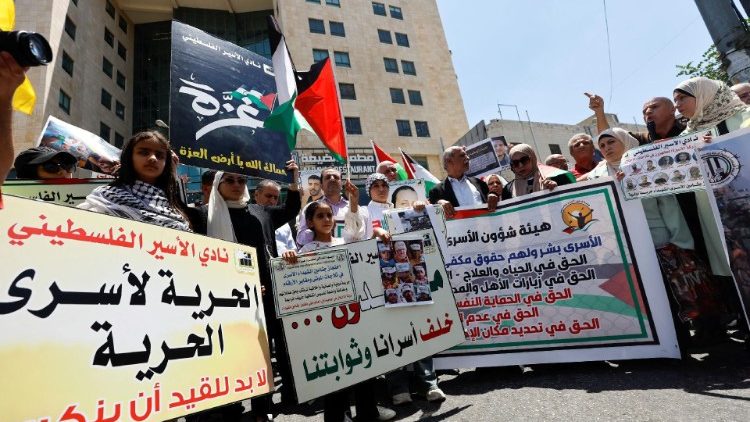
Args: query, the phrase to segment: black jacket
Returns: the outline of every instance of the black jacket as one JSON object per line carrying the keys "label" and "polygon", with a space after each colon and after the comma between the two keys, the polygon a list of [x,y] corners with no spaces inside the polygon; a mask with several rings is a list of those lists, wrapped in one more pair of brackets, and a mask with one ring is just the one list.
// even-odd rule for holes
{"label": "black jacket", "polygon": [[[429,202],[436,205],[439,200],[447,200],[455,207],[460,206],[454,192],[450,181],[446,177],[443,181],[432,188],[429,193]],[[475,177],[468,177],[469,182],[473,184],[480,193],[481,199],[483,203],[487,203],[487,198],[489,191],[487,184],[481,180]]]}

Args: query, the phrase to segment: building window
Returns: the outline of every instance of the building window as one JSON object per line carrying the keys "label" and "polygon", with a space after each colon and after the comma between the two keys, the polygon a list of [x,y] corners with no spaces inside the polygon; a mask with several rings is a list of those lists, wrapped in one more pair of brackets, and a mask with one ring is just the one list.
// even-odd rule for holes
{"label": "building window", "polygon": [[390,16],[393,18],[403,20],[402,9],[399,7],[393,6],[389,6]]}
{"label": "building window", "polygon": [[102,69],[105,74],[111,78],[113,74],[113,66],[111,62],[105,57],[103,57],[103,65]]}
{"label": "building window", "polygon": [[345,31],[344,24],[341,22],[331,21],[329,22],[330,34],[333,36],[345,37]]}
{"label": "building window", "polygon": [[395,36],[397,45],[405,47],[410,47],[410,46],[407,34],[395,32]]}
{"label": "building window", "polygon": [[398,88],[390,88],[390,94],[392,103],[399,104],[405,104],[405,99],[404,94],[402,89]]}
{"label": "building window", "polygon": [[415,62],[403,60],[401,61],[403,73],[409,75],[416,75],[416,71],[414,63]]}
{"label": "building window", "polygon": [[115,132],[115,140],[114,145],[118,148],[122,148],[124,144],[124,139],[123,135],[122,135],[117,132]]}
{"label": "building window", "polygon": [[385,6],[385,4],[377,2],[372,2],[373,13],[376,15],[387,16]]}
{"label": "building window", "polygon": [[114,36],[112,32],[110,32],[105,26],[104,31],[104,39],[107,44],[111,47],[114,47]]}
{"label": "building window", "polygon": [[340,7],[340,0],[326,0],[326,4],[329,5],[333,6]]}
{"label": "building window", "polygon": [[65,32],[71,37],[71,39],[75,40],[76,32],[76,26],[74,22],[67,16],[66,17],[64,27]]}
{"label": "building window", "polygon": [[305,1],[310,2],[320,4],[320,0],[307,0]]}
{"label": "building window", "polygon": [[127,33],[128,28],[128,24],[124,17],[121,15],[120,14],[118,21],[118,25],[121,30],[125,33]]}
{"label": "building window", "polygon": [[313,58],[314,62],[318,62],[324,60],[329,57],[329,52],[326,50],[317,49],[313,49]]}
{"label": "building window", "polygon": [[393,73],[398,73],[398,66],[397,61],[396,59],[388,58],[383,58],[386,72]]}
{"label": "building window", "polygon": [[336,66],[345,67],[351,67],[350,61],[349,54],[348,52],[340,52],[334,51],[334,57]]}
{"label": "building window", "polygon": [[378,29],[378,36],[381,43],[392,44],[392,40],[390,31]]}
{"label": "building window", "polygon": [[105,11],[106,9],[107,14],[111,16],[114,20],[115,14],[115,8],[111,1],[110,0],[106,0]]}
{"label": "building window", "polygon": [[356,94],[354,84],[348,83],[339,83],[339,91],[341,99],[356,100]]}
{"label": "building window", "polygon": [[424,121],[416,121],[414,122],[415,126],[416,136],[419,137],[430,137],[428,123]]}
{"label": "building window", "polygon": [[101,92],[101,97],[100,101],[103,106],[108,109],[112,109],[111,108],[112,97],[110,93],[104,89],[102,89]]}
{"label": "building window", "polygon": [[325,34],[325,30],[324,21],[319,19],[310,18],[308,19],[309,25],[309,31],[312,33]]}
{"label": "building window", "polygon": [[59,106],[66,114],[70,114],[71,101],[71,97],[61,89],[59,92]]}
{"label": "building window", "polygon": [[100,131],[99,136],[106,141],[109,142],[110,138],[111,130],[111,128],[103,122],[100,122]]}
{"label": "building window", "polygon": [[553,154],[562,154],[561,148],[560,145],[556,144],[549,144],[550,153]]}
{"label": "building window", "polygon": [[62,67],[66,72],[67,73],[72,76],[73,74],[74,64],[74,60],[64,51],[63,50],[62,63]]}
{"label": "building window", "polygon": [[361,122],[359,117],[345,117],[345,126],[347,134],[360,135],[362,134]]}
{"label": "building window", "polygon": [[126,88],[126,78],[124,74],[123,74],[119,71],[117,71],[116,82],[119,87],[121,87],[124,91]]}
{"label": "building window", "polygon": [[421,94],[421,92],[417,90],[408,90],[409,101],[411,105],[423,105]]}
{"label": "building window", "polygon": [[72,3],[77,6],[78,4],[78,0],[72,0]]}
{"label": "building window", "polygon": [[120,57],[124,60],[127,60],[127,51],[124,45],[118,41],[118,47],[117,52]]}
{"label": "building window", "polygon": [[412,136],[411,128],[409,120],[396,120],[397,129],[399,137],[400,136]]}
{"label": "building window", "polygon": [[115,105],[115,113],[119,118],[124,120],[125,116],[125,107],[123,104],[116,100]]}

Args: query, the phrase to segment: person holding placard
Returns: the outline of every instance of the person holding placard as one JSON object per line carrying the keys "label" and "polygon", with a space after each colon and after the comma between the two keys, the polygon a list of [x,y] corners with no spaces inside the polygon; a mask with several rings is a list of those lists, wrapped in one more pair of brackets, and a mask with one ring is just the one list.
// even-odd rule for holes
{"label": "person holding placard", "polygon": [[430,203],[443,206],[446,216],[450,219],[455,213],[454,207],[465,206],[473,206],[486,204],[489,210],[494,211],[500,198],[495,193],[490,193],[487,184],[478,178],[465,176],[469,166],[469,159],[465,147],[453,146],[444,150],[442,158],[443,166],[447,173],[447,177],[431,189],[428,196]]}
{"label": "person holding placard", "polygon": [[[558,169],[545,166],[545,172],[540,168],[536,154],[531,146],[526,144],[519,144],[510,149],[511,165],[511,170],[517,178],[505,185],[502,191],[502,199],[509,199],[515,197],[521,196],[545,189],[551,190],[560,185],[572,183],[572,175],[568,172],[564,172]],[[547,169],[555,170],[558,174],[551,174]]]}

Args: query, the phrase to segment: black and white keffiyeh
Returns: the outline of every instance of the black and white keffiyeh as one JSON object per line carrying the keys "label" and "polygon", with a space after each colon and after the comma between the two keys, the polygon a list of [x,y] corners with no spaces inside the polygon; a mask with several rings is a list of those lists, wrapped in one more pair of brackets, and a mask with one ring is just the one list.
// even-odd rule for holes
{"label": "black and white keffiyeh", "polygon": [[170,205],[163,190],[147,183],[137,181],[132,186],[115,186],[109,185],[98,187],[87,196],[86,201],[77,207],[91,210],[169,228],[185,231],[190,231],[189,225],[182,214]]}

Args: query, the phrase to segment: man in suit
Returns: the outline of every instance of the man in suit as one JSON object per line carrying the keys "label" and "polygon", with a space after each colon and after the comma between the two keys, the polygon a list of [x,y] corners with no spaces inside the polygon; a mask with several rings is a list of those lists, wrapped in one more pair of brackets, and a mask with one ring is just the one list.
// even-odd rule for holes
{"label": "man in suit", "polygon": [[486,183],[475,177],[469,177],[465,175],[469,167],[469,160],[464,147],[453,146],[446,149],[443,154],[442,161],[448,177],[431,189],[429,193],[430,203],[442,205],[446,214],[450,219],[455,213],[454,208],[460,206],[472,206],[486,204],[490,211],[494,211],[500,198],[496,194],[490,193]]}

